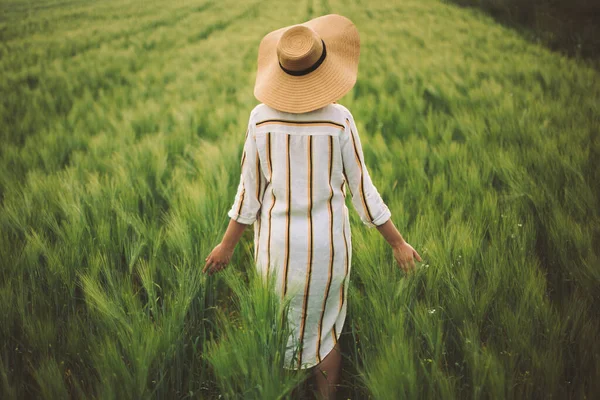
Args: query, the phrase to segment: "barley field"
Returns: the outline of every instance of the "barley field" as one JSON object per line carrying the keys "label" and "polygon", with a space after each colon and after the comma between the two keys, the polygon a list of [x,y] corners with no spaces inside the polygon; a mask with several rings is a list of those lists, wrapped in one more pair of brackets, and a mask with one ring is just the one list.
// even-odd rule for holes
{"label": "barley field", "polygon": [[306,374],[281,369],[287,329],[276,322],[286,308],[254,274],[252,229],[247,229],[227,270],[210,277],[201,273],[205,258],[223,236],[239,179],[239,165],[249,112],[257,103],[253,93],[258,43],[268,31],[333,12],[352,18],[362,36],[359,78],[353,90],[338,102],[352,110],[361,135],[367,167],[401,234],[424,257],[415,274],[405,276],[395,264],[390,248],[376,230],[365,228],[351,206],[353,258],[348,315],[340,340],[344,357],[339,399],[591,399],[600,397],[600,73],[589,62],[565,57],[526,40],[478,10],[464,9],[438,0],[168,1],[0,0],[0,399],[152,399],[223,398],[258,399],[311,398]]}

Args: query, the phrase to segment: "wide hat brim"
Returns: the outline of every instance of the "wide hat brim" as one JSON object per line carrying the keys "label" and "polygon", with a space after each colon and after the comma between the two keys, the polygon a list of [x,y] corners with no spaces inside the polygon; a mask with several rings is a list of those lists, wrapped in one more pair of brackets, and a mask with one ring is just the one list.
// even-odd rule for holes
{"label": "wide hat brim", "polygon": [[[301,113],[312,111],[323,107],[337,100],[350,91],[356,82],[360,51],[360,40],[357,28],[348,18],[335,14],[324,15],[303,23],[284,27],[269,33],[261,41],[258,54],[258,66],[254,94],[259,101],[271,107],[284,112]],[[318,34],[325,44],[326,48],[326,56],[323,62],[314,71],[301,76],[290,75],[281,68],[277,53],[277,46],[280,38],[287,29],[300,25],[311,28]]]}

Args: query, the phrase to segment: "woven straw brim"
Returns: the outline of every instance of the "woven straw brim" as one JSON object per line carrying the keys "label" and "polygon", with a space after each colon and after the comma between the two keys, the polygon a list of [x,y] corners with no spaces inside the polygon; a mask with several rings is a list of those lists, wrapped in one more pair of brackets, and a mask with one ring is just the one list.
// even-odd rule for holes
{"label": "woven straw brim", "polygon": [[[304,23],[281,28],[266,35],[261,42],[259,48],[257,73],[254,94],[259,101],[271,107],[284,112],[301,113],[312,111],[325,106],[339,99],[352,89],[356,81],[360,51],[360,40],[358,31],[354,24],[347,18],[336,14],[330,14],[316,18]],[[303,76],[297,76],[289,75],[280,68],[277,53],[277,45],[280,38],[287,29],[298,25],[303,25],[311,28],[316,31],[326,44],[326,57],[323,63],[315,70]]]}

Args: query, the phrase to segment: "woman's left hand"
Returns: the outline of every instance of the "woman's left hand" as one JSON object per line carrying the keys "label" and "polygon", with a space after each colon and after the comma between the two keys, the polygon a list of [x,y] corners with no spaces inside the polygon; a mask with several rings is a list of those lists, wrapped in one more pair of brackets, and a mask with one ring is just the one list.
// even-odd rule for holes
{"label": "woman's left hand", "polygon": [[215,247],[206,259],[206,263],[204,268],[202,272],[204,273],[208,272],[209,276],[225,268],[230,261],[232,257],[233,253],[233,249],[226,246],[221,242]]}

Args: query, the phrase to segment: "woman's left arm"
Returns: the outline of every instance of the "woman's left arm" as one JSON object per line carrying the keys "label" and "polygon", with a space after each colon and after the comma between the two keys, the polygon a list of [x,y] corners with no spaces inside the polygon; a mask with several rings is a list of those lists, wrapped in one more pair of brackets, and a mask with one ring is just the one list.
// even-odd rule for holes
{"label": "woman's left arm", "polygon": [[262,203],[262,192],[266,179],[260,166],[259,157],[254,132],[253,116],[251,112],[241,160],[241,171],[239,184],[233,204],[228,213],[231,220],[221,242],[217,245],[206,259],[206,264],[203,271],[211,274],[224,268],[230,261],[234,250],[246,227],[253,224],[256,220]]}
{"label": "woman's left arm", "polygon": [[224,268],[230,261],[234,250],[244,231],[248,225],[237,222],[231,218],[228,227],[221,242],[213,249],[209,256],[205,259],[206,263],[203,270],[203,274],[207,272],[211,275],[216,272]]}

